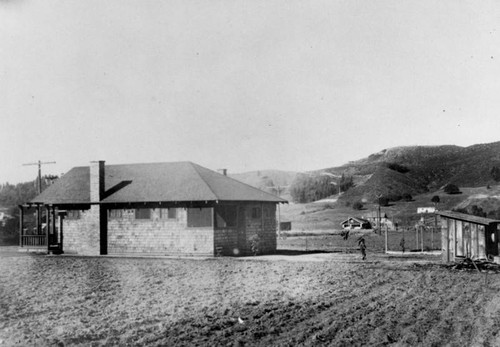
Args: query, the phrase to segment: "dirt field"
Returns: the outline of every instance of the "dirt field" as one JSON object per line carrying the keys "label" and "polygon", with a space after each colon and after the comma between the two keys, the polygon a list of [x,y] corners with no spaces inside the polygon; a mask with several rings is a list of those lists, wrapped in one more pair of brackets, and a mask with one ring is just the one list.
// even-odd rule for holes
{"label": "dirt field", "polygon": [[309,346],[324,345],[347,346],[417,345],[434,346],[500,346],[500,275],[448,269],[428,262],[437,258],[390,259],[380,254],[369,254],[368,262],[361,261],[358,254],[334,253],[283,255],[249,258],[183,259],[95,258],[23,255],[0,250],[0,346],[129,345],[176,346]]}

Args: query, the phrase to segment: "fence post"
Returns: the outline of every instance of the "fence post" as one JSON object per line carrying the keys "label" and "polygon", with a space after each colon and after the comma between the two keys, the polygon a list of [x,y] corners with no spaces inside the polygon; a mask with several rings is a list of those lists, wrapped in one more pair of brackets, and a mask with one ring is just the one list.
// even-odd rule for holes
{"label": "fence post", "polygon": [[389,226],[385,225],[385,252],[387,255],[388,247],[388,227]]}
{"label": "fence post", "polygon": [[416,237],[416,246],[415,250],[418,250],[419,243],[418,240],[418,234],[419,236],[418,229],[418,225],[415,225]]}
{"label": "fence post", "polygon": [[423,252],[424,248],[424,232],[425,228],[423,225],[421,228],[421,252]]}

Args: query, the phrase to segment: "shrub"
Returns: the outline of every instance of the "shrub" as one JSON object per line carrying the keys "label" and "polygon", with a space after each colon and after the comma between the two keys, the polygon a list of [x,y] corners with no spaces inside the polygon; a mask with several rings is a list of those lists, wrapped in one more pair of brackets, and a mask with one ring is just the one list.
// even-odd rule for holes
{"label": "shrub", "polygon": [[400,194],[396,193],[391,193],[385,196],[388,200],[388,201],[392,201],[394,202],[398,201],[402,199],[402,196]]}
{"label": "shrub", "polygon": [[378,199],[378,204],[381,206],[388,206],[389,204],[389,199],[385,196],[383,196]]}
{"label": "shrub", "polygon": [[491,168],[490,173],[490,174],[494,181],[499,182],[500,180],[500,168],[496,166],[495,166]]}
{"label": "shrub", "polygon": [[406,173],[410,171],[408,168],[402,165],[395,163],[387,163],[386,166],[390,169],[394,171],[396,171],[400,173]]}
{"label": "shrub", "polygon": [[444,192],[448,194],[457,194],[461,193],[459,187],[453,184],[447,184],[444,188]]}
{"label": "shrub", "polygon": [[354,202],[353,206],[352,206],[354,210],[360,210],[364,208],[362,207],[364,207],[362,202],[361,201],[357,201],[355,202]]}
{"label": "shrub", "polygon": [[404,193],[402,196],[403,200],[408,202],[413,200],[413,198],[411,194],[409,193]]}
{"label": "shrub", "polygon": [[254,256],[256,256],[260,251],[260,249],[261,237],[257,234],[253,235],[249,238],[251,249],[251,250]]}
{"label": "shrub", "polygon": [[435,204],[440,202],[440,197],[437,195],[436,195],[432,197],[431,200],[432,203],[436,203]]}

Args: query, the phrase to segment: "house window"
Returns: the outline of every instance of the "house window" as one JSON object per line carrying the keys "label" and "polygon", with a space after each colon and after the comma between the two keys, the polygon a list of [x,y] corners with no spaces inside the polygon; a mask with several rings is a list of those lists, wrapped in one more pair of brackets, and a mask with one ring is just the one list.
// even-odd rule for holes
{"label": "house window", "polygon": [[135,219],[150,219],[151,217],[151,209],[143,208],[138,208],[140,209],[135,209]]}
{"label": "house window", "polygon": [[272,208],[269,206],[267,206],[263,208],[264,216],[264,218],[268,219],[272,218]]}
{"label": "house window", "polygon": [[225,206],[218,206],[216,209],[216,226],[220,228],[233,227],[235,227],[237,223],[237,211],[236,206],[233,206],[227,205]]}
{"label": "house window", "polygon": [[81,211],[79,210],[68,210],[67,212],[66,219],[72,220],[76,220],[81,218]]}
{"label": "house window", "polygon": [[123,210],[119,209],[110,209],[108,213],[109,218],[112,219],[121,219],[123,215]]}
{"label": "house window", "polygon": [[176,219],[177,215],[177,209],[175,208],[164,208],[160,209],[160,218],[165,219]]}
{"label": "house window", "polygon": [[187,227],[212,227],[212,208],[187,208]]}
{"label": "house window", "polygon": [[262,212],[260,207],[253,207],[251,211],[251,218],[254,219],[260,219],[262,215]]}

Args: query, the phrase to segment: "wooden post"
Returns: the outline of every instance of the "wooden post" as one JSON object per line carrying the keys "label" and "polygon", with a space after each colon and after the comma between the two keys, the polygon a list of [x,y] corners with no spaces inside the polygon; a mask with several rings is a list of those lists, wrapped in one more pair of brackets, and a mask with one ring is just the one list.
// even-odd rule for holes
{"label": "wooden post", "polygon": [[388,249],[388,227],[386,223],[385,228],[385,253],[387,253]]}
{"label": "wooden post", "polygon": [[37,234],[40,235],[42,234],[41,223],[42,215],[41,217],[42,213],[41,205],[39,204],[37,204],[37,208],[36,212],[37,216],[36,215],[37,223]]}
{"label": "wooden post", "polygon": [[424,229],[425,229],[423,225],[421,228],[421,252],[423,252],[424,236]]}
{"label": "wooden post", "polygon": [[59,252],[62,252],[63,250],[63,221],[64,217],[63,215],[59,215],[59,237],[60,235],[59,242]]}
{"label": "wooden post", "polygon": [[277,204],[278,218],[278,229],[277,227],[278,233],[278,237],[282,238],[281,237],[281,230],[280,213],[280,203]]}
{"label": "wooden post", "polygon": [[49,238],[50,220],[50,206],[47,205],[46,209],[47,211],[47,222],[45,235],[46,235],[47,250],[47,254],[50,254],[50,245]]}
{"label": "wooden post", "polygon": [[419,250],[418,249],[419,244],[418,239],[419,241],[418,237],[418,233],[419,235],[418,230],[419,229],[418,225],[415,226],[416,236],[416,246],[415,250]]}
{"label": "wooden post", "polygon": [[19,221],[19,246],[22,247],[23,247],[22,241],[23,239],[23,234],[24,216],[24,212],[23,207],[22,205],[18,205],[19,210],[20,214]]}
{"label": "wooden post", "polygon": [[434,227],[431,227],[431,250],[432,250],[434,249],[433,244],[433,243]]}
{"label": "wooden post", "polygon": [[52,228],[53,242],[56,242],[57,244],[56,224],[56,207],[54,206],[52,206],[52,225],[51,223]]}

